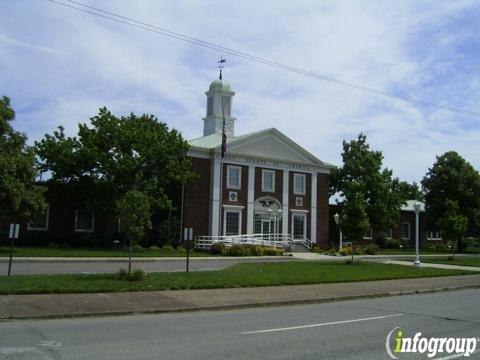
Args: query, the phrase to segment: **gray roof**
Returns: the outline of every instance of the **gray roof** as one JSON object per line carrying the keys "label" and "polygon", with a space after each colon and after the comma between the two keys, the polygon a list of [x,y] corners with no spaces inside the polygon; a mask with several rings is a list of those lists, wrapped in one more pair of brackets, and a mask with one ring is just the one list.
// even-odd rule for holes
{"label": "gray roof", "polygon": [[[210,135],[201,137],[189,141],[190,146],[199,148],[210,149],[214,149],[220,147],[222,142],[222,134],[212,134]],[[227,137],[227,144],[230,144],[244,138],[249,137],[264,131],[265,130],[261,131],[253,132],[234,137]]]}
{"label": "gray roof", "polygon": [[[334,168],[335,166],[331,164],[324,162],[320,160],[300,146],[293,141],[281,132],[274,128],[266,129],[241,135],[236,137],[227,137],[227,145],[232,143],[232,145],[245,139],[249,140],[248,139],[256,136],[270,133],[277,137],[282,139],[288,143],[294,148],[298,151],[303,154],[310,159],[314,163],[330,168]],[[220,148],[222,141],[222,134],[212,134],[210,135],[201,137],[189,141],[189,145],[193,148],[208,150],[211,150]]]}

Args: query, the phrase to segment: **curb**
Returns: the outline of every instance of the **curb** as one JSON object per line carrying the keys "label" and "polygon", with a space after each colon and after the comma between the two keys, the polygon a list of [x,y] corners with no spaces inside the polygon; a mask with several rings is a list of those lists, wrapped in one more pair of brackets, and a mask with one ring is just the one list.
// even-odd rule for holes
{"label": "curb", "polygon": [[[60,258],[36,257],[13,257],[13,263],[103,263],[107,262],[112,263],[128,263],[128,258],[121,257],[115,258],[104,258],[98,257],[84,258],[64,257]],[[247,257],[190,257],[188,261],[219,261],[232,260],[236,261],[267,260],[290,260],[295,259],[291,256],[251,256]],[[136,263],[161,262],[171,262],[186,261],[186,257],[163,257],[141,258],[137,258],[133,257],[131,262]],[[6,257],[0,257],[0,263],[8,263],[10,260]]]}
{"label": "curb", "polygon": [[14,320],[35,320],[58,319],[81,318],[95,317],[118,316],[149,314],[178,313],[205,311],[216,311],[242,309],[268,307],[296,305],[309,304],[316,304],[365,299],[369,299],[420,294],[426,294],[453,291],[457,291],[480,288],[480,285],[467,285],[463,286],[455,286],[451,287],[414,290],[399,291],[369,294],[363,295],[343,296],[318,299],[308,299],[281,301],[275,302],[251,303],[232,305],[221,305],[208,307],[202,306],[199,307],[162,309],[131,311],[105,311],[93,313],[62,314],[52,315],[26,316],[16,316],[0,317],[0,322],[6,322]]}

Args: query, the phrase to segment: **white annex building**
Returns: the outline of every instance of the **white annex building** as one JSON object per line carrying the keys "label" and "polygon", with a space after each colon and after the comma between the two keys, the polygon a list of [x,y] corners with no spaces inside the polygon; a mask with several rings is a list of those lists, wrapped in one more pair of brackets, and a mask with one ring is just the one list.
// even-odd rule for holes
{"label": "white annex building", "polygon": [[[189,141],[191,147],[188,154],[191,159],[193,169],[199,176],[198,181],[185,187],[185,198],[183,220],[185,227],[192,227],[196,238],[215,240],[221,237],[237,240],[256,239],[294,239],[310,245],[312,243],[328,246],[329,212],[328,195],[329,173],[333,166],[320,160],[275,128],[271,128],[251,133],[239,135],[235,133],[236,118],[232,116],[232,101],[235,94],[228,82],[220,78],[212,82],[206,94],[206,113],[202,137]],[[227,137],[227,149],[223,160],[221,155],[223,120],[225,115],[225,130]]]}

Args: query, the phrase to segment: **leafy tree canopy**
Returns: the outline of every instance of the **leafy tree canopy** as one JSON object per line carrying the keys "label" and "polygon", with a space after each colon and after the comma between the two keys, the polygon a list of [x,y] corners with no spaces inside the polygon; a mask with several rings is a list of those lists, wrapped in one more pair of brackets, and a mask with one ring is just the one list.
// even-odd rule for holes
{"label": "leafy tree canopy", "polygon": [[121,198],[117,202],[117,206],[122,230],[130,241],[137,242],[144,236],[146,231],[151,229],[152,227],[150,219],[151,213],[148,197],[143,193],[136,190],[130,190]]}
{"label": "leafy tree canopy", "polygon": [[[366,140],[366,136],[361,133],[356,140],[348,142],[344,141],[342,154],[343,166],[332,171],[330,193],[339,195],[339,206],[342,213],[345,205],[351,201],[355,203],[361,200],[364,205],[364,210],[371,226],[376,229],[383,230],[399,222],[401,205],[407,200],[401,189],[402,184],[397,178],[393,178],[391,169],[382,169],[383,154],[379,151],[371,150]],[[358,222],[364,222],[360,217]]]}
{"label": "leafy tree canopy", "polygon": [[26,135],[14,130],[11,125],[11,121],[15,120],[15,113],[10,104],[9,98],[4,96],[0,101],[0,205],[0,217],[4,218],[10,221],[29,220],[42,210],[44,205],[43,198],[44,188],[35,184],[35,180],[37,175],[35,156],[33,149],[26,145]]}
{"label": "leafy tree canopy", "polygon": [[416,200],[424,202],[425,198],[420,186],[420,185],[415,182],[411,183],[411,184],[407,182],[403,181],[400,181],[399,184],[400,191],[403,197],[408,200]]}
{"label": "leafy tree canopy", "polygon": [[428,172],[422,181],[422,186],[424,190],[426,201],[426,210],[429,216],[429,220],[435,225],[439,226],[441,231],[448,231],[444,225],[449,222],[439,220],[459,216],[467,219],[467,223],[466,232],[473,235],[479,234],[480,224],[480,176],[470,163],[469,163],[457,153],[452,150],[438,157],[432,168]]}
{"label": "leafy tree canopy", "polygon": [[41,169],[51,174],[50,181],[57,185],[69,184],[75,193],[104,208],[115,208],[117,201],[130,191],[137,190],[147,195],[149,200],[149,208],[153,211],[157,209],[165,209],[171,206],[171,202],[166,191],[171,184],[188,182],[194,177],[190,162],[184,157],[189,145],[175,129],[169,130],[166,124],[160,122],[152,115],[137,116],[133,114],[123,117],[117,117],[105,108],[101,108],[97,116],[90,119],[90,124],[79,124],[78,136],[68,138],[61,127],[51,135],[47,134],[41,141],[35,143],[37,152],[41,162]]}

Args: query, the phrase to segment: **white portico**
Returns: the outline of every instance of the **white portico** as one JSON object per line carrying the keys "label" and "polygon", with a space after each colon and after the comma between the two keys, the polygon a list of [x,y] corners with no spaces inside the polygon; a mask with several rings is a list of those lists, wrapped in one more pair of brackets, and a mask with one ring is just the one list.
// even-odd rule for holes
{"label": "white portico", "polygon": [[[184,206],[203,206],[198,211],[208,211],[208,226],[206,214],[201,215],[189,208],[192,215],[185,220],[197,228],[196,235],[221,236],[229,236],[249,234],[268,236],[275,234],[289,235],[293,238],[306,238],[315,243],[328,237],[328,175],[332,166],[321,161],[275,128],[271,128],[251,133],[236,136],[234,129],[235,119],[231,115],[233,92],[228,82],[224,80],[214,80],[207,92],[207,107],[204,122],[204,136],[190,141],[190,149],[187,155],[191,158],[193,167],[203,174],[202,180],[192,187]],[[223,114],[225,114],[225,121],[227,136],[227,149],[223,160],[221,156]],[[203,221],[198,223],[194,215],[202,217]],[[206,201],[199,201],[200,197]]]}

